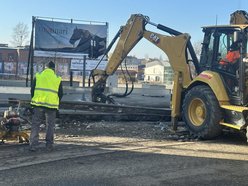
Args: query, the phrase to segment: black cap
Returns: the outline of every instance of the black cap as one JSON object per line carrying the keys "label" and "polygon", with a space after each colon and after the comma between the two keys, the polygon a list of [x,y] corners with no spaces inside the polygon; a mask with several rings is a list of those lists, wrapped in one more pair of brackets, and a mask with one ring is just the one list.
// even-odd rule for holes
{"label": "black cap", "polygon": [[55,69],[55,63],[51,61],[47,63],[46,66],[46,67],[51,69]]}

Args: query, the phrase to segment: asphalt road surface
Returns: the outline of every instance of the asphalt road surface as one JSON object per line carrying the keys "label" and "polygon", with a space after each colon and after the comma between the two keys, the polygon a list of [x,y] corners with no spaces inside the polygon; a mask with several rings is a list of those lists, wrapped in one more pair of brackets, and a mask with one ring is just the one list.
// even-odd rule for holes
{"label": "asphalt road surface", "polygon": [[[18,185],[22,186],[57,185],[61,186],[76,185],[167,185],[240,185],[247,185],[248,181],[248,147],[244,139],[237,134],[227,133],[216,140],[206,141],[191,140],[171,139],[172,133],[168,130],[163,128],[161,124],[145,122],[141,123],[128,122],[128,123],[103,122],[99,123],[89,123],[83,127],[78,125],[77,130],[66,129],[67,133],[62,130],[57,130],[56,143],[54,151],[50,152],[46,152],[44,142],[41,143],[39,151],[30,153],[27,145],[14,142],[7,142],[0,146],[0,186]],[[81,130],[85,132],[80,133]]]}

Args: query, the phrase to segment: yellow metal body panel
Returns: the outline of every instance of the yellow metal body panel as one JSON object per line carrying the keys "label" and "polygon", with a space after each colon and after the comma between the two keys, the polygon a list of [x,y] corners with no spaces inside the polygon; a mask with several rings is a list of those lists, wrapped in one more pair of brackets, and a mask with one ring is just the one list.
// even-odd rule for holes
{"label": "yellow metal body panel", "polygon": [[[245,114],[246,115],[244,111],[248,112],[246,111],[248,111],[248,107],[241,106],[229,105],[221,105],[221,108],[225,110],[231,112],[229,111],[236,113],[234,112],[238,113],[237,112],[242,114],[245,118]],[[220,122],[220,124],[230,128],[233,128],[239,130],[244,129],[246,126],[246,122],[242,124],[233,124],[229,122],[224,122],[224,120]],[[224,119],[226,119],[225,117]]]}
{"label": "yellow metal body panel", "polygon": [[[185,87],[190,84],[192,80],[190,74],[189,67],[187,63],[186,55],[186,51],[187,43],[190,38],[191,37],[187,34],[183,34],[176,36],[167,36],[152,32],[148,31],[144,31],[144,38],[145,38],[152,43],[165,52],[169,59],[170,64],[174,72],[180,72],[181,74],[181,80],[180,80],[183,87]],[[155,41],[154,38],[158,38]]]}
{"label": "yellow metal body panel", "polygon": [[[174,72],[174,83],[172,95],[172,99],[171,106],[172,110],[171,114],[172,118],[176,118],[176,117],[180,116],[181,100],[181,96],[183,87],[187,87],[190,83],[192,81],[188,65],[186,62],[186,49],[187,43],[190,37],[186,34],[184,34],[177,36],[166,36],[152,32],[148,31],[144,31],[144,37],[162,50],[166,53],[169,59],[170,64]],[[158,39],[154,41],[154,37]]]}
{"label": "yellow metal body panel", "polygon": [[115,49],[109,59],[109,61],[105,69],[107,75],[112,75],[117,69],[121,63],[128,54],[133,48],[140,40],[143,36],[144,28],[145,17],[138,15],[135,14],[130,17],[125,26],[122,26],[122,31],[118,42]]}
{"label": "yellow metal body panel", "polygon": [[246,110],[248,110],[248,107],[237,106],[233,105],[221,105],[221,107],[227,110],[230,110],[238,112],[242,112]]}
{"label": "yellow metal body panel", "polygon": [[28,142],[29,140],[29,136],[26,132],[22,131],[9,132],[5,131],[0,131],[0,140],[17,140],[18,138],[22,138],[23,141]]}
{"label": "yellow metal body panel", "polygon": [[227,105],[231,104],[228,102],[230,101],[227,93],[223,83],[221,79],[219,74],[215,72],[209,71],[204,71],[195,78],[194,79],[190,84],[191,85],[195,84],[193,83],[201,82],[206,84],[209,85],[209,86],[214,93],[217,98],[218,102],[219,100],[220,105]]}
{"label": "yellow metal body panel", "polygon": [[174,86],[172,94],[171,110],[171,114],[172,118],[176,118],[176,117],[180,116],[181,99],[182,87],[180,84],[180,76],[181,76],[180,72],[176,71],[174,74]]}
{"label": "yellow metal body panel", "polygon": [[237,125],[230,124],[228,123],[220,122],[220,126],[221,125],[225,126],[229,128],[233,128],[239,130],[241,130],[242,127]]}
{"label": "yellow metal body panel", "polygon": [[234,12],[230,15],[230,24],[248,24],[248,13],[245,11],[238,10]]}

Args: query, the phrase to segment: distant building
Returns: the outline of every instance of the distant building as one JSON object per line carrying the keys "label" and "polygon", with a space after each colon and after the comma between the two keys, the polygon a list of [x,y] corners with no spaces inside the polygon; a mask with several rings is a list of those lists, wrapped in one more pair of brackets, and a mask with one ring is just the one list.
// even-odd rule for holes
{"label": "distant building", "polygon": [[[13,78],[17,79],[26,77],[28,64],[29,50],[29,46],[11,48],[13,47],[8,47],[8,44],[0,44],[0,77],[5,78]],[[43,70],[45,66],[45,65],[49,60],[53,60],[56,64],[57,74],[61,76],[66,79],[67,78],[69,78],[70,74],[70,63],[71,59],[67,58],[55,58],[57,59],[46,57],[34,57],[33,62],[34,62],[33,66],[33,70],[34,74]],[[29,68],[31,68],[30,65]]]}
{"label": "distant building", "polygon": [[9,48],[8,45],[4,44],[1,44],[0,47],[0,74],[1,76],[5,75],[9,76],[7,78],[13,77],[17,75],[17,71],[18,55],[16,48]]}
{"label": "distant building", "polygon": [[146,66],[144,72],[144,81],[146,82],[159,84],[163,84],[167,86],[171,86],[173,81],[173,71],[168,61],[164,61],[157,60],[150,62],[146,63]]}
{"label": "distant building", "polygon": [[[127,56],[122,62],[120,66],[117,69],[116,73],[114,73],[118,75],[119,82],[124,84],[125,78],[123,74],[123,70],[125,74],[126,73],[127,70],[129,74],[133,79],[135,81],[139,80],[140,74],[139,76],[140,71],[140,67],[139,67],[141,63],[141,59],[139,59],[135,57],[131,56]],[[128,74],[127,75],[128,77]]]}
{"label": "distant building", "polygon": [[137,79],[143,81],[144,81],[144,75],[145,65],[141,64],[138,66],[138,70]]}
{"label": "distant building", "polygon": [[135,57],[129,56],[127,56],[122,62],[120,66],[119,66],[117,70],[126,69],[132,71],[134,71],[138,73],[138,69],[139,71],[138,67],[141,63],[141,60]]}

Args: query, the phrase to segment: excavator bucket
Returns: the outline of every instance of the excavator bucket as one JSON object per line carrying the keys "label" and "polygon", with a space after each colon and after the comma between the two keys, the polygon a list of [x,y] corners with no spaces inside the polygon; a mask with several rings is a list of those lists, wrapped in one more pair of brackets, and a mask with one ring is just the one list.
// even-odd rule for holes
{"label": "excavator bucket", "polygon": [[231,26],[233,24],[248,24],[248,13],[246,11],[242,10],[238,10],[236,11],[230,15],[230,22]]}

